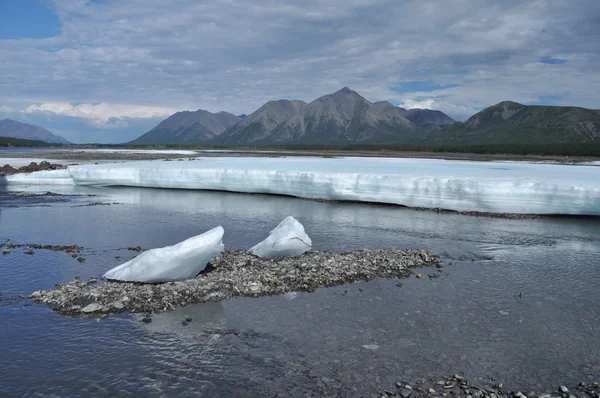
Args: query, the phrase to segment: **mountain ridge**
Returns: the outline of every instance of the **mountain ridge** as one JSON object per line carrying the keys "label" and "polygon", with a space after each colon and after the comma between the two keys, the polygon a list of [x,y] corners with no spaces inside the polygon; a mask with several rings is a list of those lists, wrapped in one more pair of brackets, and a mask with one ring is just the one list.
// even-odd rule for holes
{"label": "mountain ridge", "polygon": [[213,113],[200,109],[196,111],[183,111],[173,114],[146,133],[127,143],[130,144],[159,144],[182,143],[201,143],[207,141],[216,137],[228,128],[242,119],[236,115],[223,111]]}
{"label": "mountain ridge", "polygon": [[509,143],[515,144],[530,143],[546,144],[592,142],[600,140],[600,110],[587,109],[579,107],[563,106],[525,105],[511,101],[503,101],[484,109],[463,122],[458,122],[454,124],[446,131],[435,138],[439,141],[467,144],[496,143],[494,144]]}
{"label": "mountain ridge", "polygon": [[0,136],[4,137],[40,141],[58,144],[70,144],[72,143],[60,136],[56,135],[49,130],[40,126],[8,119],[2,119],[0,122]]}

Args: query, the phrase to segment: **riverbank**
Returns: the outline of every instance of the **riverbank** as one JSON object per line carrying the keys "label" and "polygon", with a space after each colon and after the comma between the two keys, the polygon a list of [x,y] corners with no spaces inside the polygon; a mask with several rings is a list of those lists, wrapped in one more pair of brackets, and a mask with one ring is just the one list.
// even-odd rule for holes
{"label": "riverbank", "polygon": [[39,303],[44,303],[60,314],[76,316],[97,316],[126,312],[147,314],[171,310],[179,306],[210,301],[219,301],[234,297],[257,297],[301,291],[311,291],[318,288],[347,284],[359,281],[368,281],[378,277],[391,278],[407,278],[414,267],[435,266],[440,269],[444,266],[436,257],[425,251],[404,251],[393,249],[365,249],[340,254],[327,252],[308,252],[296,258],[262,259],[246,251],[232,251],[222,253],[213,259],[205,271],[193,279],[159,284],[150,284],[111,282],[98,283],[98,278],[91,278],[87,281],[77,280],[59,285],[55,289],[33,292],[30,298]]}
{"label": "riverbank", "polygon": [[528,155],[512,154],[445,153],[437,152],[401,151],[384,150],[380,151],[302,150],[245,150],[235,149],[229,150],[199,149],[186,151],[166,150],[152,152],[152,149],[140,149],[140,152],[130,151],[91,150],[54,151],[50,147],[47,151],[9,153],[0,153],[0,158],[40,158],[84,163],[93,162],[133,161],[140,160],[183,159],[201,157],[337,157],[392,158],[453,160],[464,161],[499,161],[565,164],[585,164],[589,162],[597,162],[600,158],[589,156]]}

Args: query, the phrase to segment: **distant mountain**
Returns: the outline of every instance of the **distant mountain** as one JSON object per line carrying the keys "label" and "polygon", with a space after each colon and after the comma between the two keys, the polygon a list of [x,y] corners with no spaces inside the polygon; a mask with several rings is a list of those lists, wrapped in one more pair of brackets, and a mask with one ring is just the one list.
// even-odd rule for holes
{"label": "distant mountain", "polygon": [[446,129],[456,121],[439,110],[421,109],[409,109],[405,117],[413,123],[429,132],[441,131]]}
{"label": "distant mountain", "polygon": [[0,120],[0,137],[7,137],[18,138],[22,139],[43,141],[49,143],[69,144],[71,143],[62,137],[55,135],[50,131],[40,126],[23,123],[8,119]]}
{"label": "distant mountain", "polygon": [[463,123],[456,122],[445,132],[439,133],[437,140],[455,143],[476,144],[504,143],[523,144],[548,144],[586,142],[600,141],[600,111],[575,107],[543,106],[527,106],[514,102],[506,101],[487,108],[476,114]]}
{"label": "distant mountain", "polygon": [[129,143],[132,144],[156,144],[187,143],[191,144],[204,142],[214,138],[242,119],[241,118],[228,112],[220,112],[214,113],[204,110],[199,110],[194,112],[188,111],[178,112],[172,115],[160,123],[151,130]]}
{"label": "distant mountain", "polygon": [[237,116],[241,119],[244,119],[249,116],[245,114],[242,114]]}
{"label": "distant mountain", "polygon": [[408,141],[424,137],[423,131],[399,113],[393,114],[381,110],[381,106],[376,106],[355,92],[345,87],[334,93],[321,97],[307,105],[304,109],[287,121],[277,126],[266,139],[271,142],[306,142],[315,143],[338,142],[359,142]]}
{"label": "distant mountain", "polygon": [[437,110],[423,109],[415,109],[407,110],[401,107],[395,106],[387,101],[381,101],[372,104],[378,109],[389,116],[398,118],[402,117],[410,121],[427,132],[437,132],[445,129],[450,125],[455,122],[454,120],[442,112]]}
{"label": "distant mountain", "polygon": [[224,144],[239,144],[250,143],[265,140],[277,126],[286,121],[305,108],[307,104],[303,101],[297,100],[278,100],[267,102],[257,110],[245,118],[228,129],[216,139],[216,142]]}

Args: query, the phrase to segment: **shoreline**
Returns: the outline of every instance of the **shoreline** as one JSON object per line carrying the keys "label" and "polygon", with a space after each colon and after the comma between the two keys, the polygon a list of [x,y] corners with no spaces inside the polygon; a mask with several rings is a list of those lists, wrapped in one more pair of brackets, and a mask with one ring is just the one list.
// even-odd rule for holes
{"label": "shoreline", "polygon": [[302,291],[312,293],[315,289],[372,280],[378,277],[389,278],[406,278],[412,274],[411,268],[435,266],[440,272],[444,265],[437,257],[424,250],[408,251],[393,249],[363,249],[339,254],[328,252],[310,251],[298,257],[262,259],[246,251],[225,251],[213,258],[205,270],[194,279],[156,284],[151,284],[109,281],[98,283],[99,279],[91,277],[88,281],[77,280],[57,285],[55,289],[34,291],[29,297],[35,302],[48,305],[56,312],[62,315],[95,317],[123,313],[142,313],[147,314],[163,312],[187,305],[213,301],[220,301],[235,297],[262,297]]}
{"label": "shoreline", "polygon": [[[175,149],[172,153],[165,152],[157,153],[129,152],[89,151],[82,150],[70,151],[53,151],[50,147],[47,152],[15,152],[0,153],[0,158],[44,158],[52,160],[84,161],[128,161],[145,160],[184,159],[202,157],[338,157],[411,158],[468,161],[499,161],[562,164],[567,165],[571,164],[575,165],[598,161],[597,157],[583,156],[534,155],[500,154],[450,153],[403,151],[361,151],[317,150],[235,150],[190,149],[197,152],[193,154],[177,153]],[[143,151],[152,149],[139,149]]]}

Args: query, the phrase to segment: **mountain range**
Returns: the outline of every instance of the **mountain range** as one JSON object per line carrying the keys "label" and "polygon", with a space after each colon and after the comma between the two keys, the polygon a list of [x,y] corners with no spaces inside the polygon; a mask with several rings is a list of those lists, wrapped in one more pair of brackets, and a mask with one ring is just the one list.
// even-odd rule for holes
{"label": "mountain range", "polygon": [[54,134],[50,131],[42,127],[8,119],[0,120],[0,137],[5,137],[43,141],[49,143],[70,144],[70,142],[60,136]]}
{"label": "mountain range", "polygon": [[440,111],[424,109],[408,110],[395,106],[387,101],[372,103],[349,88],[345,87],[337,92],[323,96],[307,104],[303,101],[282,99],[268,102],[251,114],[241,118],[229,114],[228,124],[222,123],[217,126],[213,119],[226,112],[211,113],[203,110],[192,112],[179,112],[166,119],[149,132],[129,144],[201,143],[223,145],[265,144],[302,142],[308,143],[357,142],[390,142],[422,140],[431,134],[444,130],[455,121]]}
{"label": "mountain range", "polygon": [[[268,102],[249,115],[236,115],[223,111],[214,113],[204,110],[177,112],[161,122],[156,127],[127,144],[151,145],[159,144],[255,145],[374,143],[417,144],[421,146],[453,146],[499,144],[530,144],[537,145],[571,143],[600,143],[600,110],[587,109],[578,107],[525,105],[508,100],[484,109],[463,122],[456,122],[441,111],[426,109],[404,109],[386,101],[372,103],[351,89],[345,87],[334,93],[325,95],[309,103],[303,101],[282,99]],[[6,119],[0,121],[0,137],[11,137],[57,143],[70,143],[63,138],[41,127]]]}

